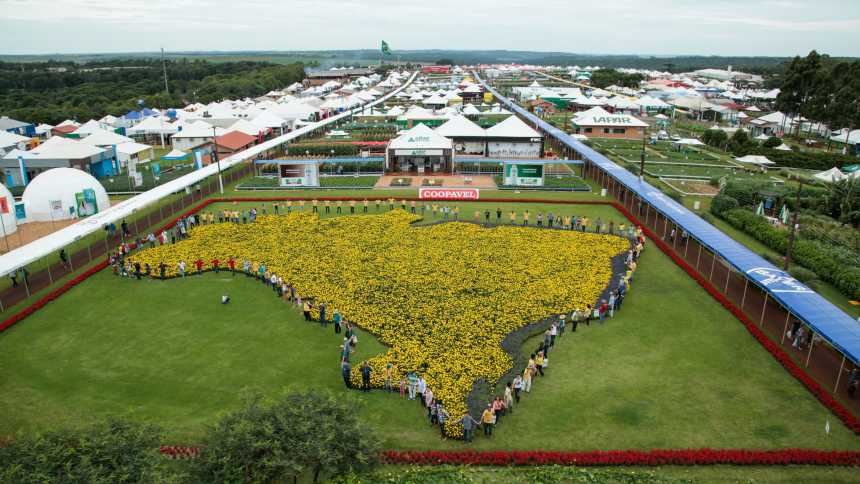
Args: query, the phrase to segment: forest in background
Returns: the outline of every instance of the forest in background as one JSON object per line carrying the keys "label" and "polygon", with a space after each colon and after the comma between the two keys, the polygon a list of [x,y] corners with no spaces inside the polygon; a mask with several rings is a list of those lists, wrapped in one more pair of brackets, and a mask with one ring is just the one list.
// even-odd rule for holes
{"label": "forest in background", "polygon": [[304,78],[304,63],[276,64],[265,62],[212,62],[201,60],[179,59],[166,61],[169,93],[165,92],[164,77],[161,60],[152,58],[125,58],[82,62],[66,60],[54,60],[43,62],[0,62],[0,113],[13,118],[33,122],[55,124],[70,118],[82,121],[100,118],[107,114],[120,115],[139,107],[139,100],[143,100],[145,106],[152,108],[180,107],[193,102],[206,102],[259,96],[271,90],[285,87]]}

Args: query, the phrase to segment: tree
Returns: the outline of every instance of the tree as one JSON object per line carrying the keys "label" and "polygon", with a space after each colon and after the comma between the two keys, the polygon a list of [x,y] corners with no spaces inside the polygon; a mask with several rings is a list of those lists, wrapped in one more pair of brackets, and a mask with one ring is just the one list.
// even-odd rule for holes
{"label": "tree", "polygon": [[860,210],[860,179],[855,178],[851,178],[826,184],[826,191],[825,199],[831,216],[844,223],[851,224],[856,226],[858,221],[858,210]]}
{"label": "tree", "polygon": [[450,58],[442,58],[435,61],[436,66],[437,65],[443,65],[452,66],[456,63]]}
{"label": "tree", "polygon": [[247,407],[227,415],[214,427],[209,429],[203,441],[203,449],[199,458],[190,463],[190,479],[195,482],[278,482],[291,479],[295,482],[302,475],[312,475],[315,483],[322,473],[337,475],[368,469],[377,463],[379,447],[378,439],[359,422],[352,408],[328,394],[316,392],[291,394],[281,397],[271,405],[265,405],[258,396],[251,399]]}
{"label": "tree", "polygon": [[160,442],[160,432],[155,426],[114,419],[81,429],[64,429],[33,436],[17,438],[5,447],[0,447],[0,482],[31,483],[56,482],[81,483],[113,483],[164,482],[167,475],[164,458],[157,452]]}
{"label": "tree", "polygon": [[728,135],[724,130],[718,129],[709,129],[704,131],[702,137],[702,141],[706,144],[713,147],[722,149],[725,148],[726,144],[728,140]]}
{"label": "tree", "polygon": [[775,136],[770,136],[767,140],[766,139],[762,145],[762,146],[766,148],[775,148],[781,145],[783,141],[779,138]]}
{"label": "tree", "polygon": [[746,131],[738,128],[729,140],[729,151],[730,151],[737,156],[743,156],[747,154],[749,150],[753,148],[755,144],[749,137]]}

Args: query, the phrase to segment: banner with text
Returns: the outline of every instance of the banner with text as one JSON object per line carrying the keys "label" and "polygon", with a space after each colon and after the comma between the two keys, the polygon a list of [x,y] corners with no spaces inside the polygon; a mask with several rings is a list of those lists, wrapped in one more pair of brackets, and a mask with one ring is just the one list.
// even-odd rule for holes
{"label": "banner with text", "polygon": [[423,200],[477,200],[479,197],[479,189],[457,189],[435,188],[419,188],[419,198]]}

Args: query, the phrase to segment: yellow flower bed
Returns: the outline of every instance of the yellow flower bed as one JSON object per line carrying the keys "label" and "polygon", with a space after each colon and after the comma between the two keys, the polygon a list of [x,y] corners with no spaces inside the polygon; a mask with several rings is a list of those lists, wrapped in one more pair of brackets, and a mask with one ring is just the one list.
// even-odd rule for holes
{"label": "yellow flower bed", "polygon": [[[189,240],[141,251],[135,258],[155,268],[164,261],[169,277],[177,274],[179,260],[184,260],[191,272],[195,259],[226,261],[232,256],[240,269],[243,259],[265,264],[267,268],[295,285],[300,295],[327,303],[330,315],[336,308],[349,320],[372,333],[391,349],[369,361],[374,370],[371,381],[376,388],[383,385],[382,369],[390,361],[399,375],[427,366],[423,373],[436,398],[444,402],[454,422],[466,411],[466,396],[478,377],[495,383],[513,364],[500,345],[507,334],[530,322],[595,303],[612,276],[610,258],[628,248],[628,242],[620,237],[568,231],[502,226],[490,229],[467,223],[447,223],[424,227],[409,226],[420,217],[396,210],[380,215],[354,216],[323,219],[307,213],[259,216],[254,224],[212,224],[193,229]],[[449,425],[447,431],[452,437],[463,433],[458,425]],[[360,378],[354,361],[353,380],[358,383]]]}

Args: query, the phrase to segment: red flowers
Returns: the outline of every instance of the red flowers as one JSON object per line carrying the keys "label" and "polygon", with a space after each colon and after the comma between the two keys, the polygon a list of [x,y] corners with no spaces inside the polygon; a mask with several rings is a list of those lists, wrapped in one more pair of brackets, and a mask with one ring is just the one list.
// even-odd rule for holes
{"label": "red flowers", "polygon": [[199,456],[201,448],[200,447],[178,446],[168,446],[166,445],[159,448],[159,452],[163,455],[172,459],[182,459],[195,458]]}
{"label": "red flowers", "polygon": [[444,465],[524,466],[539,465],[620,466],[701,465],[729,464],[734,465],[825,465],[854,466],[860,465],[860,452],[824,451],[801,449],[790,449],[766,451],[742,449],[654,449],[641,450],[564,452],[550,451],[491,451],[485,452],[463,451],[399,451],[389,450],[381,452],[383,461],[389,464]]}

